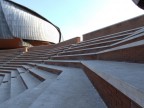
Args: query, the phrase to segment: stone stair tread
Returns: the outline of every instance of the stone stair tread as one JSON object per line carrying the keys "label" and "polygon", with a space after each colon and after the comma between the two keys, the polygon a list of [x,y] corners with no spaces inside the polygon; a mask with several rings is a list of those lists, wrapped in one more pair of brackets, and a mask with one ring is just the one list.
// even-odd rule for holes
{"label": "stone stair tread", "polygon": [[6,83],[2,83],[0,87],[0,104],[9,99],[10,97],[10,82],[4,82]]}
{"label": "stone stair tread", "polygon": [[29,69],[34,68],[32,66],[28,65],[22,65],[22,67],[26,68],[24,69]]}
{"label": "stone stair tread", "polygon": [[11,78],[16,78],[19,74],[17,70],[13,70],[12,72],[11,70]]}
{"label": "stone stair tread", "polygon": [[57,80],[51,84],[49,88],[45,89],[45,90],[34,102],[30,107],[31,108],[37,108],[41,107],[46,108],[49,106],[49,108],[106,108],[106,106],[104,102],[102,100],[98,93],[97,93],[87,77],[86,76],[84,72],[80,69],[72,68],[66,68],[58,66],[53,66],[61,69],[63,69],[63,71],[59,76]]}
{"label": "stone stair tread", "polygon": [[132,100],[137,103],[141,106],[144,106],[144,86],[142,85],[144,81],[143,77],[144,75],[143,70],[144,72],[144,64],[134,63],[119,62],[111,61],[92,60],[57,60],[48,60],[44,62],[48,62],[50,65],[52,61],[52,64],[61,66],[62,65],[66,64],[66,66],[74,66],[71,64],[75,64],[76,67],[77,65],[77,63],[81,63],[90,69],[105,80],[106,81],[122,92],[124,94],[130,98]]}
{"label": "stone stair tread", "polygon": [[69,55],[76,54],[74,55],[80,54],[91,53],[95,53],[100,51],[104,49],[104,48],[107,49],[111,47],[111,45],[105,45],[107,46],[93,47],[89,48],[85,48],[74,50],[67,51],[59,53],[58,55]]}
{"label": "stone stair tread", "polygon": [[17,68],[15,67],[0,67],[0,70],[6,70],[4,71],[14,70]]}
{"label": "stone stair tread", "polygon": [[84,44],[80,45],[77,46],[77,45],[74,47],[66,50],[64,51],[69,52],[82,49],[89,48],[94,48],[92,47],[99,48],[99,47],[111,45],[118,42],[122,40],[123,39],[119,39],[115,40],[117,39],[109,41],[100,42],[96,43],[98,42],[89,43],[82,45]]}
{"label": "stone stair tread", "polygon": [[11,98],[12,98],[18,95],[27,89],[20,76],[19,75],[17,76],[12,78],[11,81]]}
{"label": "stone stair tread", "polygon": [[45,91],[45,89],[49,87],[51,83],[52,83],[56,80],[56,76],[55,78],[53,77],[54,78],[49,78],[44,81],[40,84],[32,89],[28,89],[22,93],[15,97],[10,99],[7,101],[1,104],[0,103],[0,108],[28,108],[32,103],[39,95]]}
{"label": "stone stair tread", "polygon": [[113,40],[113,38],[120,39],[121,39],[125,37],[129,37],[127,36],[134,34],[132,33],[126,33],[124,34],[118,34],[111,36],[112,35],[107,35],[103,38],[102,39],[103,35],[102,37],[98,37],[94,39],[90,40],[92,39],[90,39],[86,41],[84,41],[78,44],[79,45],[83,45],[87,44],[101,41],[110,39]]}
{"label": "stone stair tread", "polygon": [[31,88],[35,87],[36,86],[42,82],[28,72],[27,71],[23,73],[20,73],[21,78],[22,76],[23,81],[29,90],[30,87]]}
{"label": "stone stair tread", "polygon": [[0,86],[3,81],[4,75],[0,73]]}
{"label": "stone stair tread", "polygon": [[23,73],[27,71],[26,69],[22,68],[17,68],[17,69],[19,73]]}
{"label": "stone stair tread", "polygon": [[98,75],[108,82],[123,93],[135,102],[137,102],[139,105],[144,107],[144,88],[143,84],[144,80],[143,78],[144,74],[144,64],[132,63],[121,62],[105,61],[92,60],[90,61],[83,61],[81,62],[85,65]]}
{"label": "stone stair tread", "polygon": [[41,70],[45,70],[50,74],[54,74],[52,75],[56,74],[58,75],[63,71],[53,68],[52,69],[49,65],[45,64],[33,64],[37,66],[37,68],[40,68]]}
{"label": "stone stair tread", "polygon": [[96,55],[109,52],[116,51],[124,49],[128,50],[126,49],[131,48],[132,48],[144,45],[144,40],[139,40],[141,41],[134,42],[124,45],[113,48],[98,52],[94,53],[93,51],[93,53],[89,53],[79,54],[67,55],[53,56],[52,59],[57,60],[58,59],[62,59],[60,60],[64,59],[68,59],[66,60],[71,59],[85,59],[85,57],[93,57],[91,56],[95,57],[94,56],[96,57]]}
{"label": "stone stair tread", "polygon": [[22,60],[18,58],[19,59],[15,59],[16,62],[42,62],[44,60],[33,60],[35,59],[31,60],[25,60],[27,59]]}
{"label": "stone stair tread", "polygon": [[[140,90],[144,93],[144,86],[142,86],[142,82],[144,82],[143,75],[144,77],[144,72],[143,74],[144,68],[144,64],[134,63],[121,62],[111,61],[95,60],[48,60],[44,62],[54,62],[56,65],[56,61],[57,63],[58,61],[61,66],[63,62],[64,64],[73,63],[81,63],[88,67],[89,68],[97,74],[99,75],[103,74],[101,75],[108,75],[113,77],[111,78],[117,78],[117,79],[122,81],[130,85],[133,85],[131,86]],[[106,68],[103,68],[104,67]]]}
{"label": "stone stair tread", "polygon": [[123,31],[115,33],[102,36],[94,38],[89,39],[82,42],[80,43],[83,43],[95,40],[102,38],[100,39],[109,37],[114,36],[118,36],[116,35],[120,36],[119,35],[132,34],[136,34],[143,31],[143,25],[142,27],[138,27],[133,29]]}
{"label": "stone stair tread", "polygon": [[45,79],[53,77],[57,77],[57,75],[56,74],[52,74],[52,73],[41,70],[39,69],[33,68],[28,70],[34,74],[36,74],[41,77]]}
{"label": "stone stair tread", "polygon": [[3,79],[3,83],[9,82],[11,79],[11,74],[9,73],[5,73],[5,75]]}
{"label": "stone stair tread", "polygon": [[[90,48],[84,48],[84,46],[80,46],[81,47],[81,49],[78,49],[78,47],[74,48],[79,50],[73,50],[72,49],[70,51],[67,51],[60,54],[66,55],[67,53],[69,54],[70,52],[71,54],[80,54],[80,51],[84,51],[82,53],[88,53],[88,50],[89,52],[93,53],[93,52],[97,52],[96,50],[97,50],[98,47],[92,47],[92,48],[90,47]],[[107,49],[110,49],[110,46],[112,47],[113,46],[114,47],[114,46],[129,41],[131,42],[132,39],[134,41],[136,40],[136,38],[142,38],[144,34],[143,32],[141,34],[137,34],[138,35],[132,36],[132,37],[123,40],[112,44],[114,44],[108,45],[108,46],[106,45],[107,46]],[[88,46],[92,44],[89,44],[85,46]],[[129,44],[132,44],[136,42],[130,43]],[[128,44],[127,45],[128,45]],[[124,46],[124,45],[123,45]],[[109,46],[109,47],[108,46]],[[121,47],[121,46],[120,46]],[[95,50],[94,49],[95,49]],[[99,51],[99,50],[98,51]],[[65,53],[66,53],[66,54]]]}

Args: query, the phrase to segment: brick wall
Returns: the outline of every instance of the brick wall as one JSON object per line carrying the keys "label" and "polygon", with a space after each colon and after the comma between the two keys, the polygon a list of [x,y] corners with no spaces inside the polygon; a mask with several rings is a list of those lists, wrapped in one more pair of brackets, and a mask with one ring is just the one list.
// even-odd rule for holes
{"label": "brick wall", "polygon": [[108,107],[109,108],[143,108],[141,107],[126,96],[114,87],[111,85],[106,81],[97,75],[92,71],[89,69],[85,67],[84,68],[84,69],[87,75],[91,81],[92,83],[99,93]]}
{"label": "brick wall", "polygon": [[80,37],[76,37],[71,39],[70,39],[57,44],[56,45],[60,47],[60,46],[64,46],[72,44],[75,44],[80,42]]}
{"label": "brick wall", "polygon": [[105,35],[112,34],[118,32],[127,30],[139,27],[144,26],[144,23],[141,22],[144,22],[144,15],[140,16],[124,21],[113,25],[97,30],[83,35],[83,39],[84,41],[90,39],[97,37],[104,36]]}

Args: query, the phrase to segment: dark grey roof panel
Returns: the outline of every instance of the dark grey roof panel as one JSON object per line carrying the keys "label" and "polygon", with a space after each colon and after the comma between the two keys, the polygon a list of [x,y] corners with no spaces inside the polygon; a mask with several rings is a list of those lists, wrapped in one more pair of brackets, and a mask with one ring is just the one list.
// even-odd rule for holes
{"label": "dark grey roof panel", "polygon": [[[13,37],[12,38],[12,33],[10,31],[6,21],[5,18],[1,5],[0,3],[0,39],[12,39]],[[0,2],[1,2],[1,1],[0,0]]]}

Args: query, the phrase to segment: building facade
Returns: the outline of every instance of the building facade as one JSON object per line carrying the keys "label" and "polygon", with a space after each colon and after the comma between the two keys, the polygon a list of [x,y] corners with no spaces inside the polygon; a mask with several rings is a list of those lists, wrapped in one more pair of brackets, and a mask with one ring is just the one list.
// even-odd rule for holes
{"label": "building facade", "polygon": [[[14,46],[12,47],[19,47],[27,45],[38,45],[45,44],[56,43],[61,40],[60,39],[61,36],[60,29],[53,24],[49,21],[37,13],[31,10],[26,7],[16,3],[12,1],[6,0],[0,0],[0,43],[3,43],[3,41],[5,41],[4,44],[3,45],[5,46],[0,45],[2,47],[11,47],[13,46],[9,46],[10,41],[11,41]],[[7,43],[8,41],[9,43]],[[5,44],[7,45],[4,45]],[[17,45],[14,45],[15,44]]]}

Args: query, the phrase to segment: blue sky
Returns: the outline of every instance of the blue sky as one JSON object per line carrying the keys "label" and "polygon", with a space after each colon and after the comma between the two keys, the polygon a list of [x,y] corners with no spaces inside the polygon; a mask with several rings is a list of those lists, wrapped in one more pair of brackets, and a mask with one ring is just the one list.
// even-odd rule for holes
{"label": "blue sky", "polygon": [[12,0],[23,5],[35,11],[43,16],[52,22],[60,28],[62,32],[65,41],[66,40],[77,36],[81,36],[83,34],[102,28],[119,22],[138,16],[143,14],[144,12],[144,11],[140,9],[136,6],[133,4],[132,0]]}

